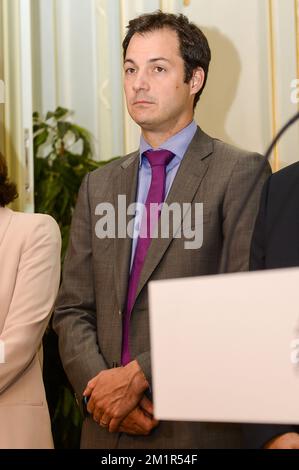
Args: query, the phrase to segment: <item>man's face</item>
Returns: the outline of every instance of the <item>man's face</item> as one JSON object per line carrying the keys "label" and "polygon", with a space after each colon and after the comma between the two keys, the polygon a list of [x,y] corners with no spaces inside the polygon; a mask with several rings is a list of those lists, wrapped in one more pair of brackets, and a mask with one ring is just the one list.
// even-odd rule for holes
{"label": "man's face", "polygon": [[124,69],[125,75],[124,86],[128,110],[133,120],[145,130],[150,131],[166,132],[189,123],[193,115],[193,103],[194,95],[191,91],[191,85],[184,83],[184,61],[180,55],[178,38],[176,32],[165,28],[152,32],[133,35],[128,46],[124,63]]}

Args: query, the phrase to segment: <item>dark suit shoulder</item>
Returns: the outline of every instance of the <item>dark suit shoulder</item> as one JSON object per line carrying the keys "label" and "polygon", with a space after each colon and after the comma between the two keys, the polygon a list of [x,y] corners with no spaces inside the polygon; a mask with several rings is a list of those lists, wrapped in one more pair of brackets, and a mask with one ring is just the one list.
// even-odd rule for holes
{"label": "dark suit shoulder", "polygon": [[270,178],[267,187],[266,200],[268,213],[278,213],[279,209],[286,216],[287,213],[291,211],[298,210],[299,204],[299,163],[295,163],[290,165],[275,173]]}
{"label": "dark suit shoulder", "polygon": [[271,187],[275,186],[276,187],[287,187],[293,183],[298,183],[299,173],[299,162],[296,162],[278,171],[272,175],[271,180]]}

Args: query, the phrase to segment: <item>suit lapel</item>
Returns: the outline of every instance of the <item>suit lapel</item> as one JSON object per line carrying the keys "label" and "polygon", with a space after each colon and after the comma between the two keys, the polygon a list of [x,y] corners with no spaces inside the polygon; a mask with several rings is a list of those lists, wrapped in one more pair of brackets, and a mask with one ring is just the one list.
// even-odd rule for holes
{"label": "suit lapel", "polygon": [[[116,179],[113,183],[114,197],[114,205],[117,215],[118,201],[118,196],[121,195],[126,197],[126,212],[129,205],[135,202],[136,198],[138,177],[139,152],[135,152],[124,161],[120,167],[119,173]],[[116,233],[115,244],[115,258],[114,262],[115,270],[115,279],[118,301],[120,310],[123,310],[126,298],[128,282],[130,263],[132,239],[128,236],[121,238],[119,238]],[[118,227],[118,215],[116,218],[116,227]],[[126,227],[128,221],[126,217]]]}
{"label": "suit lapel", "polygon": [[[208,160],[204,160],[213,152],[213,146],[212,139],[205,134],[198,128],[196,133],[182,161],[166,201],[168,205],[176,202],[180,204],[185,203],[191,203],[195,196],[208,168]],[[173,238],[169,237],[167,238],[153,238],[146,257],[139,281],[136,298],[146,283],[156,267],[159,263]],[[178,224],[174,227],[173,234],[178,230],[184,218],[182,217]]]}
{"label": "suit lapel", "polygon": [[13,211],[7,208],[1,207],[0,208],[0,246],[1,244],[8,227],[12,217],[13,213]]}

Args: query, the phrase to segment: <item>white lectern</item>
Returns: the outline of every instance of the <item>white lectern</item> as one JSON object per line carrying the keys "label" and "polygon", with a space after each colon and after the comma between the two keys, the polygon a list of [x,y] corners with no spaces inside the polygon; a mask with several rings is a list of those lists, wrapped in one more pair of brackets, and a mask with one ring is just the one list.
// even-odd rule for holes
{"label": "white lectern", "polygon": [[226,422],[299,423],[299,268],[209,276],[151,282],[149,286],[151,344],[155,415],[158,419]]}

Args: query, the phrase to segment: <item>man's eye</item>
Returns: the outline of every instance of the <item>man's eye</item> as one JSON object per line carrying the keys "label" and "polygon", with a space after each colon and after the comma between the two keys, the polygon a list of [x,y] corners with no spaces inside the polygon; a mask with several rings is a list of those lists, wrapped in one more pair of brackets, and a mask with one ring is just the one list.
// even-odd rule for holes
{"label": "man's eye", "polygon": [[166,71],[163,67],[157,66],[156,66],[154,70],[160,73]]}
{"label": "man's eye", "polygon": [[125,70],[125,73],[128,74],[132,74],[136,71],[135,70],[134,68],[129,68]]}

